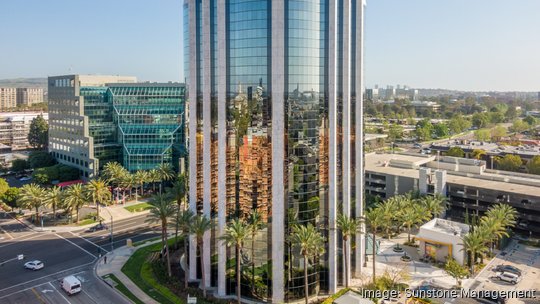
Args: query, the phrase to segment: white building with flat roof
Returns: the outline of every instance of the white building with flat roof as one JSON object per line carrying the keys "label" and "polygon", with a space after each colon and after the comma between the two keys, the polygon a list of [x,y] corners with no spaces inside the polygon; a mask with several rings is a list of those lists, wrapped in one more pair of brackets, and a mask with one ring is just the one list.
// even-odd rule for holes
{"label": "white building with flat roof", "polygon": [[419,247],[420,255],[426,257],[430,257],[435,260],[443,262],[445,261],[447,257],[452,257],[459,263],[464,265],[466,253],[463,247],[463,242],[462,238],[469,232],[469,226],[461,223],[437,218],[435,218],[420,227],[419,232],[416,238],[420,243]]}

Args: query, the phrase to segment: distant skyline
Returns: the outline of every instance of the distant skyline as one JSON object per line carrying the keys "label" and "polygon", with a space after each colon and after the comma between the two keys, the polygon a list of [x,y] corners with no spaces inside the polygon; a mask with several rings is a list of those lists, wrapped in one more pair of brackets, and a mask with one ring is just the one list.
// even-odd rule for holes
{"label": "distant skyline", "polygon": [[[415,88],[436,88],[475,91],[540,91],[540,38],[537,33],[540,28],[540,0],[505,1],[501,0],[461,0],[443,1],[421,0],[367,0],[365,42],[365,81],[367,88],[376,85],[408,85]],[[0,50],[0,79],[68,74],[116,74],[137,76],[140,81],[183,81],[182,0],[160,0],[151,2],[146,0],[94,0],[90,3],[83,1],[57,0],[50,1],[36,0],[0,0],[0,40],[3,46]]]}

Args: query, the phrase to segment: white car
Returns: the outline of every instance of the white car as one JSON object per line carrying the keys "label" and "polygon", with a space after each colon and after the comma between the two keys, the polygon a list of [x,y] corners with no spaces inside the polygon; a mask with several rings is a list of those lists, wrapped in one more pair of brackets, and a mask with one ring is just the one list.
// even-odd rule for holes
{"label": "white car", "polygon": [[20,178],[19,181],[27,181],[32,179],[32,177],[25,176],[25,177]]}
{"label": "white car", "polygon": [[38,260],[33,260],[35,261],[30,261],[24,264],[24,266],[26,269],[37,270],[42,269],[44,266],[43,262],[42,262]]}
{"label": "white car", "polygon": [[513,273],[507,272],[502,272],[497,275],[496,278],[502,281],[504,281],[510,283],[514,285],[518,283],[521,279],[522,278],[518,275]]}

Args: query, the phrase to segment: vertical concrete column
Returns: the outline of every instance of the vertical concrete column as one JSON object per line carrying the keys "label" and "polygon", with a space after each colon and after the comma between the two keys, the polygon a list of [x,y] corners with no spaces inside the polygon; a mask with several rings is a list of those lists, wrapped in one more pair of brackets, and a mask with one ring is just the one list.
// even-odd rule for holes
{"label": "vertical concrete column", "polygon": [[[226,167],[227,169],[226,158],[227,145],[226,138],[227,134],[226,117],[227,102],[226,97],[226,73],[227,69],[226,58],[226,26],[227,22],[226,17],[226,0],[218,0],[217,5],[218,64],[217,74],[218,112],[218,225],[217,238],[223,236],[225,232],[226,220]],[[218,255],[218,296],[226,296],[226,248],[224,242],[218,241],[217,247]]]}
{"label": "vertical concrete column", "polygon": [[[212,85],[211,72],[211,41],[210,28],[211,24],[210,15],[210,0],[202,0],[202,29],[203,33],[202,37],[203,41],[203,76],[203,130],[203,181],[204,185],[203,190],[203,215],[210,219],[211,190],[212,186],[211,179],[211,131],[212,127],[211,110],[211,89]],[[211,282],[210,277],[210,266],[211,232],[207,231],[203,237],[203,258],[205,277],[204,286],[209,287]]]}
{"label": "vertical concrete column", "polygon": [[[189,7],[189,50],[191,59],[189,67],[190,75],[188,82],[189,136],[189,207],[192,212],[196,213],[197,195],[197,73],[197,61],[199,54],[197,53],[196,10],[196,5],[194,1],[185,0]],[[189,260],[189,277],[191,281],[197,279],[197,243],[194,235],[190,235]]]}
{"label": "vertical concrete column", "polygon": [[328,210],[328,256],[329,278],[329,293],[334,294],[337,290],[337,232],[336,230],[337,194],[338,189],[336,184],[337,174],[337,57],[337,47],[338,39],[337,35],[338,19],[337,10],[338,8],[337,1],[331,0],[329,4],[329,39],[328,62],[328,93],[329,99],[328,103],[329,109],[329,195],[328,199],[329,203]]}
{"label": "vertical concrete column", "polygon": [[284,103],[285,75],[285,4],[284,0],[273,0],[271,3],[271,41],[272,49],[271,53],[272,61],[271,89],[272,115],[272,221],[271,233],[272,243],[272,303],[283,303],[284,299],[284,256],[285,220],[286,204],[284,182],[284,168],[285,158],[284,113],[285,107]]}
{"label": "vertical concrete column", "polygon": [[428,190],[428,179],[431,173],[431,168],[421,167],[419,171],[419,190],[420,194],[427,194]]}
{"label": "vertical concrete column", "polygon": [[[351,35],[351,0],[343,0],[343,30],[342,79],[343,109],[343,134],[342,138],[343,152],[342,176],[343,182],[343,209],[342,211],[344,215],[350,216],[351,204],[351,128],[352,124],[351,119]],[[345,263],[351,266],[351,251],[350,240],[344,246],[348,255],[343,257],[343,269],[345,269]],[[347,276],[343,270],[343,282],[350,282],[350,271]]]}
{"label": "vertical concrete column", "polygon": [[433,191],[437,194],[442,194],[440,195],[446,196],[447,188],[446,181],[447,177],[446,176],[447,172],[444,170],[436,170],[435,172],[436,182],[435,191]]}
{"label": "vertical concrete column", "polygon": [[[358,219],[364,216],[364,157],[363,149],[364,151],[363,141],[364,137],[363,130],[363,89],[364,91],[363,54],[364,4],[364,1],[356,0],[356,12],[353,12],[356,19],[356,37],[351,38],[356,40],[356,61],[353,66],[356,72],[356,80],[355,87],[356,96],[355,113],[356,117],[355,134],[355,156],[356,162],[355,179],[356,195],[355,214]],[[363,223],[361,233],[356,233],[356,248],[354,257],[356,262],[355,276],[360,278],[362,266],[365,260],[365,241],[366,225]]]}

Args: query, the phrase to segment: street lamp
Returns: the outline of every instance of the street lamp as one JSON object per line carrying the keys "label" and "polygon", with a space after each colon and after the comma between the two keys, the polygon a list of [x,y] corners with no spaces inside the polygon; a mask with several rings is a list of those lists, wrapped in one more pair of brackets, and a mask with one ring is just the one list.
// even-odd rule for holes
{"label": "street lamp", "polygon": [[111,247],[111,251],[115,250],[114,249],[113,230],[113,219],[112,215],[108,209],[104,208],[101,209],[106,210],[109,215],[111,220],[110,235]]}

